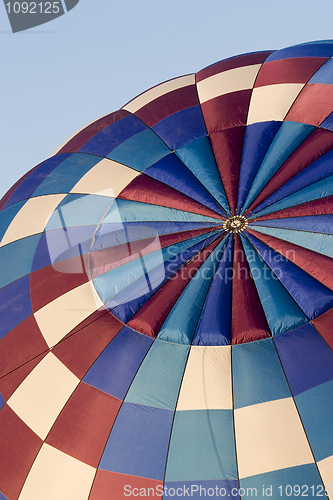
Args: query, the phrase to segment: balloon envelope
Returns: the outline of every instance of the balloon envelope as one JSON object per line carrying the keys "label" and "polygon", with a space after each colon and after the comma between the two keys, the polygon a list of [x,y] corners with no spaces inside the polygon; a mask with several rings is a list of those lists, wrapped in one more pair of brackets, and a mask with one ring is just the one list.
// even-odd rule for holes
{"label": "balloon envelope", "polygon": [[303,44],[281,50],[247,54],[223,60],[196,73],[171,80],[146,91],[119,110],[94,121],[67,141],[54,155],[30,171],[5,195],[0,206],[0,313],[0,407],[0,498],[11,500],[108,500],[134,496],[211,498],[256,496],[278,498],[332,496],[328,489],[333,485],[333,332],[333,239],[333,42]]}

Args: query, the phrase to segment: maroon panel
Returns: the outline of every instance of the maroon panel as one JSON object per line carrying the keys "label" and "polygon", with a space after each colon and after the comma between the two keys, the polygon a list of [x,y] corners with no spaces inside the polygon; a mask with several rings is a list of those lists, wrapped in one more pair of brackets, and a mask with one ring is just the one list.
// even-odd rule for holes
{"label": "maroon panel", "polygon": [[218,240],[208,246],[186,265],[182,268],[153,295],[133,317],[128,323],[131,328],[144,334],[155,338],[179,297],[195,273],[209,256],[214,249],[220,242],[221,237]]}
{"label": "maroon panel", "polygon": [[101,118],[95,121],[79,132],[60,149],[57,154],[64,153],[72,152],[76,152],[87,142],[95,135],[102,130],[113,123],[131,114],[130,113],[122,109],[119,110]]}
{"label": "maroon panel", "polygon": [[1,199],[0,202],[0,210],[2,210],[4,206],[18,187],[29,175],[41,165],[41,163],[39,164],[33,168],[18,180],[7,192]]}
{"label": "maroon panel", "polygon": [[221,220],[222,218],[220,215],[191,198],[171,187],[146,175],[142,174],[131,181],[116,198],[118,198],[136,201],[167,207],[198,214],[210,217],[214,217]]}
{"label": "maroon panel", "polygon": [[0,437],[0,455],[1,459],[0,478],[0,487],[3,494],[11,500],[17,500],[29,471],[34,461],[43,442],[13,411],[13,410],[6,405],[1,409],[0,416],[0,426],[1,430]]}
{"label": "maroon panel", "polygon": [[121,405],[121,401],[85,383],[81,382],[72,395],[63,409],[52,428],[46,440],[46,443],[79,460],[93,467],[97,468],[107,440],[117,414]]}
{"label": "maroon panel", "polygon": [[102,470],[98,470],[93,485],[89,498],[89,500],[122,500],[127,497],[132,498],[138,497],[141,498],[153,498],[158,500],[162,500],[163,485],[162,481],[112,472]]}
{"label": "maroon panel", "polygon": [[52,353],[80,379],[82,378],[100,354],[122,328],[124,325],[107,310],[95,312],[78,325],[52,349]]}
{"label": "maroon panel", "polygon": [[294,263],[329,288],[333,290],[333,274],[327,271],[332,268],[332,259],[324,255],[314,252],[310,250],[283,240],[252,230],[248,226],[247,231],[276,251]]}
{"label": "maroon panel", "polygon": [[[69,291],[89,281],[89,279],[85,271],[80,273],[72,273],[60,272],[51,265],[31,273],[30,278],[30,286],[32,310],[35,312],[47,304]],[[81,257],[80,256],[70,259],[70,263],[67,261],[57,264],[64,270],[67,262],[68,266],[68,270],[75,270],[78,263],[82,271]]]}
{"label": "maroon panel", "polygon": [[198,72],[196,75],[196,81],[198,82],[218,73],[239,67],[263,63],[266,59],[273,51],[267,51],[265,52],[259,52],[246,54],[230,58],[211,65]]}
{"label": "maroon panel", "polygon": [[211,133],[210,138],[212,147],[220,175],[229,204],[232,216],[236,214],[238,187],[242,150],[245,131],[245,126],[228,129],[217,133]]}
{"label": "maroon panel", "polygon": [[319,126],[333,110],[333,85],[317,84],[308,84],[303,89],[291,108],[285,119],[287,121],[293,121],[300,122],[316,126]]}
{"label": "maroon panel", "polygon": [[108,248],[97,251],[91,254],[91,271],[94,278],[139,257],[160,249],[180,242],[196,236],[217,230],[221,230],[223,226],[216,226],[212,227],[209,227],[176,233],[167,234],[159,236],[155,236]]}
{"label": "maroon panel", "polygon": [[333,131],[318,128],[314,131],[296,150],[286,161],[263,188],[257,197],[250,206],[246,213],[250,213],[253,210],[273,193],[296,175],[333,148]]}
{"label": "maroon panel", "polygon": [[302,57],[297,58],[283,59],[264,63],[261,68],[255,83],[255,87],[258,87],[272,84],[293,83],[306,83],[312,76],[329,58],[317,57]]}
{"label": "maroon panel", "polygon": [[157,98],[144,106],[135,113],[135,115],[150,127],[172,114],[187,108],[201,104],[199,102],[196,85],[194,84],[174,90]]}
{"label": "maroon panel", "polygon": [[266,319],[253,279],[252,279],[247,259],[242,247],[239,235],[235,233],[234,258],[233,266],[234,271],[233,278],[232,301],[232,344],[236,344],[254,341],[270,337],[269,328]]}
{"label": "maroon panel", "polygon": [[257,221],[292,217],[305,216],[317,215],[326,214],[332,214],[333,210],[333,196],[327,196],[329,197],[322,198],[315,200],[302,204],[294,206],[252,219],[251,218],[251,222]]}
{"label": "maroon panel", "polygon": [[0,391],[7,400],[30,372],[49,351],[49,349],[39,329],[34,316],[30,316],[12,330],[4,337],[0,340]]}
{"label": "maroon panel", "polygon": [[333,309],[330,309],[330,310],[315,319],[311,322],[333,351],[333,331],[332,327],[333,321]]}
{"label": "maroon panel", "polygon": [[249,105],[252,92],[252,89],[228,93],[205,102],[201,106],[208,133],[219,132],[228,128],[246,125]]}

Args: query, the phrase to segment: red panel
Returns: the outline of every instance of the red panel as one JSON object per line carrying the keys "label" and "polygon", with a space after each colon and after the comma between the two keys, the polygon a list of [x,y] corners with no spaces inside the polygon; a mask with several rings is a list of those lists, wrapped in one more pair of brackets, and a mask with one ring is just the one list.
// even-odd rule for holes
{"label": "red panel", "polygon": [[28,473],[32,465],[43,442],[6,404],[1,410],[0,415],[0,426],[1,430],[0,437],[0,455],[1,459],[0,478],[0,488],[2,493],[11,500],[17,500]]}
{"label": "red panel", "polygon": [[[50,302],[69,291],[89,281],[89,279],[86,272],[76,273],[59,272],[51,265],[31,273],[30,278],[30,285],[32,309],[35,312]],[[78,268],[82,270],[81,257],[80,256],[70,259],[70,264],[67,265],[70,270],[77,268],[76,262],[81,266]],[[62,269],[65,271],[66,261],[58,264],[59,268],[62,263]]]}
{"label": "red panel", "polygon": [[4,337],[0,340],[0,391],[3,395],[7,400],[29,373],[49,351],[49,349],[39,329],[34,316],[30,316],[12,330]]}
{"label": "red panel", "polygon": [[333,351],[333,331],[332,327],[333,323],[333,309],[330,309],[330,310],[315,319],[311,322]]}
{"label": "red panel", "polygon": [[272,84],[293,83],[306,83],[312,76],[328,59],[320,57],[313,57],[309,58],[301,57],[297,58],[283,59],[264,63],[261,68],[255,83],[255,87],[258,87]]}
{"label": "red panel", "polygon": [[205,102],[201,106],[208,133],[219,132],[228,128],[246,125],[248,112],[252,89],[234,92],[233,92],[220,96]]}
{"label": "red panel", "polygon": [[114,112],[99,119],[95,121],[79,132],[60,149],[57,154],[71,152],[76,152],[87,142],[95,135],[102,130],[113,123],[131,114],[130,113],[122,109],[121,110]]}
{"label": "red panel", "polygon": [[97,468],[107,440],[117,414],[121,405],[121,401],[85,383],[81,382],[68,401],[52,428],[46,440],[46,443],[79,460],[93,467]]}
{"label": "red panel", "polygon": [[66,337],[56,345],[52,352],[64,364],[80,379],[83,377],[99,355],[122,328],[124,325],[108,311],[96,311],[69,333]]}
{"label": "red panel", "polygon": [[264,52],[251,53],[242,55],[223,60],[204,69],[200,71],[196,74],[196,81],[198,82],[218,73],[239,67],[263,63],[266,59],[273,51],[268,51]]}
{"label": "red panel", "polygon": [[176,209],[215,218],[222,219],[220,215],[191,198],[171,187],[161,182],[143,174],[141,174],[131,181],[116,198],[118,198],[137,201]]}
{"label": "red panel", "polygon": [[232,298],[232,344],[236,344],[254,341],[270,337],[269,329],[253,279],[251,278],[249,266],[244,252],[241,243],[239,235],[235,234],[234,259],[234,268]]}
{"label": "red panel", "polygon": [[316,129],[296,150],[286,161],[264,187],[246,212],[249,213],[273,193],[296,175],[333,148],[333,131],[322,129]]}
{"label": "red panel", "polygon": [[307,84],[291,108],[285,119],[287,121],[295,121],[317,126],[321,124],[333,110],[333,85],[317,84]]}
{"label": "red panel", "polygon": [[175,274],[173,278],[166,282],[143,306],[133,317],[128,323],[131,328],[144,334],[155,338],[171,310],[188,283],[202,264],[208,257],[213,250],[220,242],[220,238],[208,246],[186,265]]}
{"label": "red panel", "polygon": [[247,229],[247,231],[287,258],[329,288],[333,290],[333,274],[327,271],[332,268],[332,259],[328,257],[283,240],[273,237],[269,235],[265,235],[254,230]]}
{"label": "red panel", "polygon": [[333,210],[333,196],[330,196],[323,198],[299,205],[298,205],[274,212],[270,214],[264,215],[251,220],[251,222],[255,221],[268,220],[282,218],[303,216],[307,216],[325,214],[332,214]]}
{"label": "red panel", "polygon": [[187,108],[194,106],[199,105],[199,101],[196,86],[195,84],[177,89],[161,96],[147,104],[135,113],[135,115],[150,127],[154,126],[158,122],[172,114]]}
{"label": "red panel", "polygon": [[162,498],[163,482],[152,479],[106,471],[98,469],[89,498],[89,500],[124,500],[124,498],[133,498],[137,497],[142,498],[152,498],[161,500]]}
{"label": "red panel", "polygon": [[229,204],[232,216],[236,214],[239,177],[243,143],[245,131],[245,126],[228,129],[218,133],[212,133],[210,137],[212,147],[221,178]]}
{"label": "red panel", "polygon": [[213,232],[211,231],[222,229],[222,226],[213,226],[189,231],[185,231],[146,238],[113,247],[102,249],[91,254],[91,266],[93,277],[94,278],[110,270],[120,266],[134,259],[152,252],[180,242],[199,235]]}

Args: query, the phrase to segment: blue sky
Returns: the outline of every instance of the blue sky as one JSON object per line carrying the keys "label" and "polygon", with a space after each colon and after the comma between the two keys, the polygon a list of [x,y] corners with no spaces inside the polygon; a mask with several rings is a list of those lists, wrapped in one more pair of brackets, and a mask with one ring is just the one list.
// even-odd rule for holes
{"label": "blue sky", "polygon": [[26,172],[52,154],[55,149],[80,128],[95,119],[117,109],[143,91],[161,82],[180,75],[195,72],[219,60],[238,54],[259,50],[276,49],[308,41],[333,38],[333,0],[179,0],[178,0],[80,0],[79,4],[64,16],[36,28],[14,34],[11,31],[4,4],[0,5],[1,78],[0,82],[1,136],[0,197]]}

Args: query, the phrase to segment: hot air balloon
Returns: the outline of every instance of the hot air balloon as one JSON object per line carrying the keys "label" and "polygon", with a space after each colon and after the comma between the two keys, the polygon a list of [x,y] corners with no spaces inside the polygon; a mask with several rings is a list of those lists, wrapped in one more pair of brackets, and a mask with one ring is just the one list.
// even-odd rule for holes
{"label": "hot air balloon", "polygon": [[136,497],[246,498],[333,497],[333,221],[333,42],[325,41],[231,57],[192,74],[172,79],[141,94],[119,110],[94,121],[69,139],[56,153],[26,174],[2,199],[0,215],[1,299],[0,500],[117,500]]}

